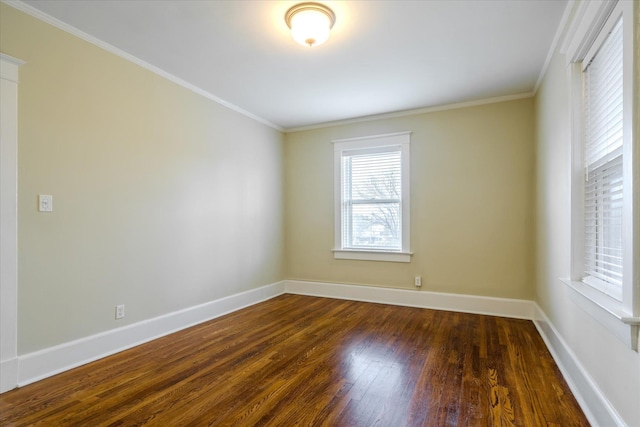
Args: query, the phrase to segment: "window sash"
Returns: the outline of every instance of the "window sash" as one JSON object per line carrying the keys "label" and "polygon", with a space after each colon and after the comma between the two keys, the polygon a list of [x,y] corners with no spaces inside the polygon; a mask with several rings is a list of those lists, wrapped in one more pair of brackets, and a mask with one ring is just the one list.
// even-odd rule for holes
{"label": "window sash", "polygon": [[623,198],[622,187],[623,183],[622,156],[618,156],[613,160],[587,175],[587,179],[585,183],[585,207],[584,266],[585,282],[618,300],[622,301],[623,243],[622,231],[623,227]]}
{"label": "window sash", "polygon": [[600,46],[595,46],[593,56],[589,57],[583,71],[584,135],[584,259],[583,282],[622,302],[623,270],[623,226],[624,192],[623,181],[623,70],[622,17],[620,17]]}
{"label": "window sash", "polygon": [[350,150],[342,152],[342,249],[355,249],[401,251],[403,247],[402,242],[402,155],[400,147],[383,147],[373,150]]}

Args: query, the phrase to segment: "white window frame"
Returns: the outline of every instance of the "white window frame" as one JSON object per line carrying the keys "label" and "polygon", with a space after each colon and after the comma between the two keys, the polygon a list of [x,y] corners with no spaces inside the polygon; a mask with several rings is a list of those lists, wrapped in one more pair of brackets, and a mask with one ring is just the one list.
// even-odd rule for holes
{"label": "white window frame", "polygon": [[[410,131],[396,133],[344,139],[334,140],[334,177],[334,246],[333,253],[335,259],[364,260],[376,261],[411,262],[410,239]],[[342,246],[343,219],[342,200],[342,158],[344,154],[352,154],[373,149],[379,149],[384,147],[397,147],[401,154],[401,214],[402,248],[398,251],[366,249],[349,249]]]}
{"label": "white window frame", "polygon": [[[561,51],[567,55],[568,77],[570,82],[572,159],[571,180],[571,254],[570,277],[561,280],[568,286],[572,300],[631,348],[638,351],[638,339],[640,331],[640,286],[638,282],[638,190],[635,186],[637,173],[637,135],[634,128],[637,111],[633,101],[634,88],[633,67],[634,46],[633,33],[633,5],[631,1],[622,0],[617,2],[581,2],[575,13],[575,18],[567,33],[567,39]],[[623,17],[623,123],[623,171],[624,193],[623,222],[623,277],[621,302],[583,281],[584,243],[584,175],[583,150],[583,60],[600,46],[620,17]]]}

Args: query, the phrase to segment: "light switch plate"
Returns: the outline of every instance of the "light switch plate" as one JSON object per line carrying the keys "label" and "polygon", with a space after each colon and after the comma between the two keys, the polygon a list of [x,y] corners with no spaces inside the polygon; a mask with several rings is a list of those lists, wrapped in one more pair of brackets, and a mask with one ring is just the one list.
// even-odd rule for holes
{"label": "light switch plate", "polygon": [[41,212],[51,212],[53,211],[52,200],[52,195],[38,195],[38,210]]}

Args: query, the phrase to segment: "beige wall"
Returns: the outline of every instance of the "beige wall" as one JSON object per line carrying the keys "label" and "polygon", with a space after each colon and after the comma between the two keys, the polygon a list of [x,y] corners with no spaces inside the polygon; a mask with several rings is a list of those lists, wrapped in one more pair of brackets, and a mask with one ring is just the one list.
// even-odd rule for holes
{"label": "beige wall", "polygon": [[[533,251],[534,131],[533,99],[529,98],[513,101],[297,132],[286,135],[286,277],[294,279],[383,286],[412,289],[414,275],[423,275],[423,290],[500,297],[533,299]],[[331,250],[334,246],[333,169],[333,139],[388,133],[411,130],[411,244],[414,255],[410,263],[334,260]]]}
{"label": "beige wall", "polygon": [[[570,203],[571,125],[568,75],[565,55],[555,54],[536,97],[537,171],[537,203],[536,261],[537,267],[536,300],[586,371],[579,374],[589,376],[615,410],[629,426],[640,426],[640,355],[629,348],[592,317],[576,305],[567,287],[558,278],[569,278],[571,241],[570,230],[571,220]],[[636,1],[636,32],[638,32],[637,25],[638,6]],[[636,103],[638,98],[638,84],[635,85]],[[636,55],[636,77],[638,68]]]}
{"label": "beige wall", "polygon": [[[283,279],[283,135],[141,68],[1,3],[0,51],[28,62],[20,70],[19,103],[19,319],[19,355],[206,302]],[[36,209],[37,194],[53,194],[53,213],[38,213]],[[114,317],[115,304],[126,304],[126,319],[116,321]]]}
{"label": "beige wall", "polygon": [[[27,61],[20,69],[19,106],[19,351],[21,355],[216,299],[287,278],[413,289],[413,276],[423,275],[422,290],[536,300],[587,372],[628,425],[640,425],[640,358],[572,302],[558,278],[569,275],[569,124],[566,73],[562,56],[555,55],[536,98],[296,132],[286,135],[244,117],[141,68],[0,3],[0,51]],[[412,263],[399,263],[333,260],[333,147],[330,140],[412,130]],[[37,193],[54,195],[54,213],[37,213]],[[127,318],[114,321],[114,305],[126,304]],[[601,361],[616,361],[603,370]]]}

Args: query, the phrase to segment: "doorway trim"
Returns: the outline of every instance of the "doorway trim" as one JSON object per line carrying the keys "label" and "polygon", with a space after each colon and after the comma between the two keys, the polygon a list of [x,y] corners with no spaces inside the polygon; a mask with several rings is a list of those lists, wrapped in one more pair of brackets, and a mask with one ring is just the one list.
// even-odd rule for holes
{"label": "doorway trim", "polygon": [[18,91],[18,68],[25,62],[16,58],[0,53],[0,82],[2,86],[0,97],[2,114],[0,116],[0,393],[16,388],[18,382],[17,329],[17,293],[17,197],[18,111],[17,107]]}

